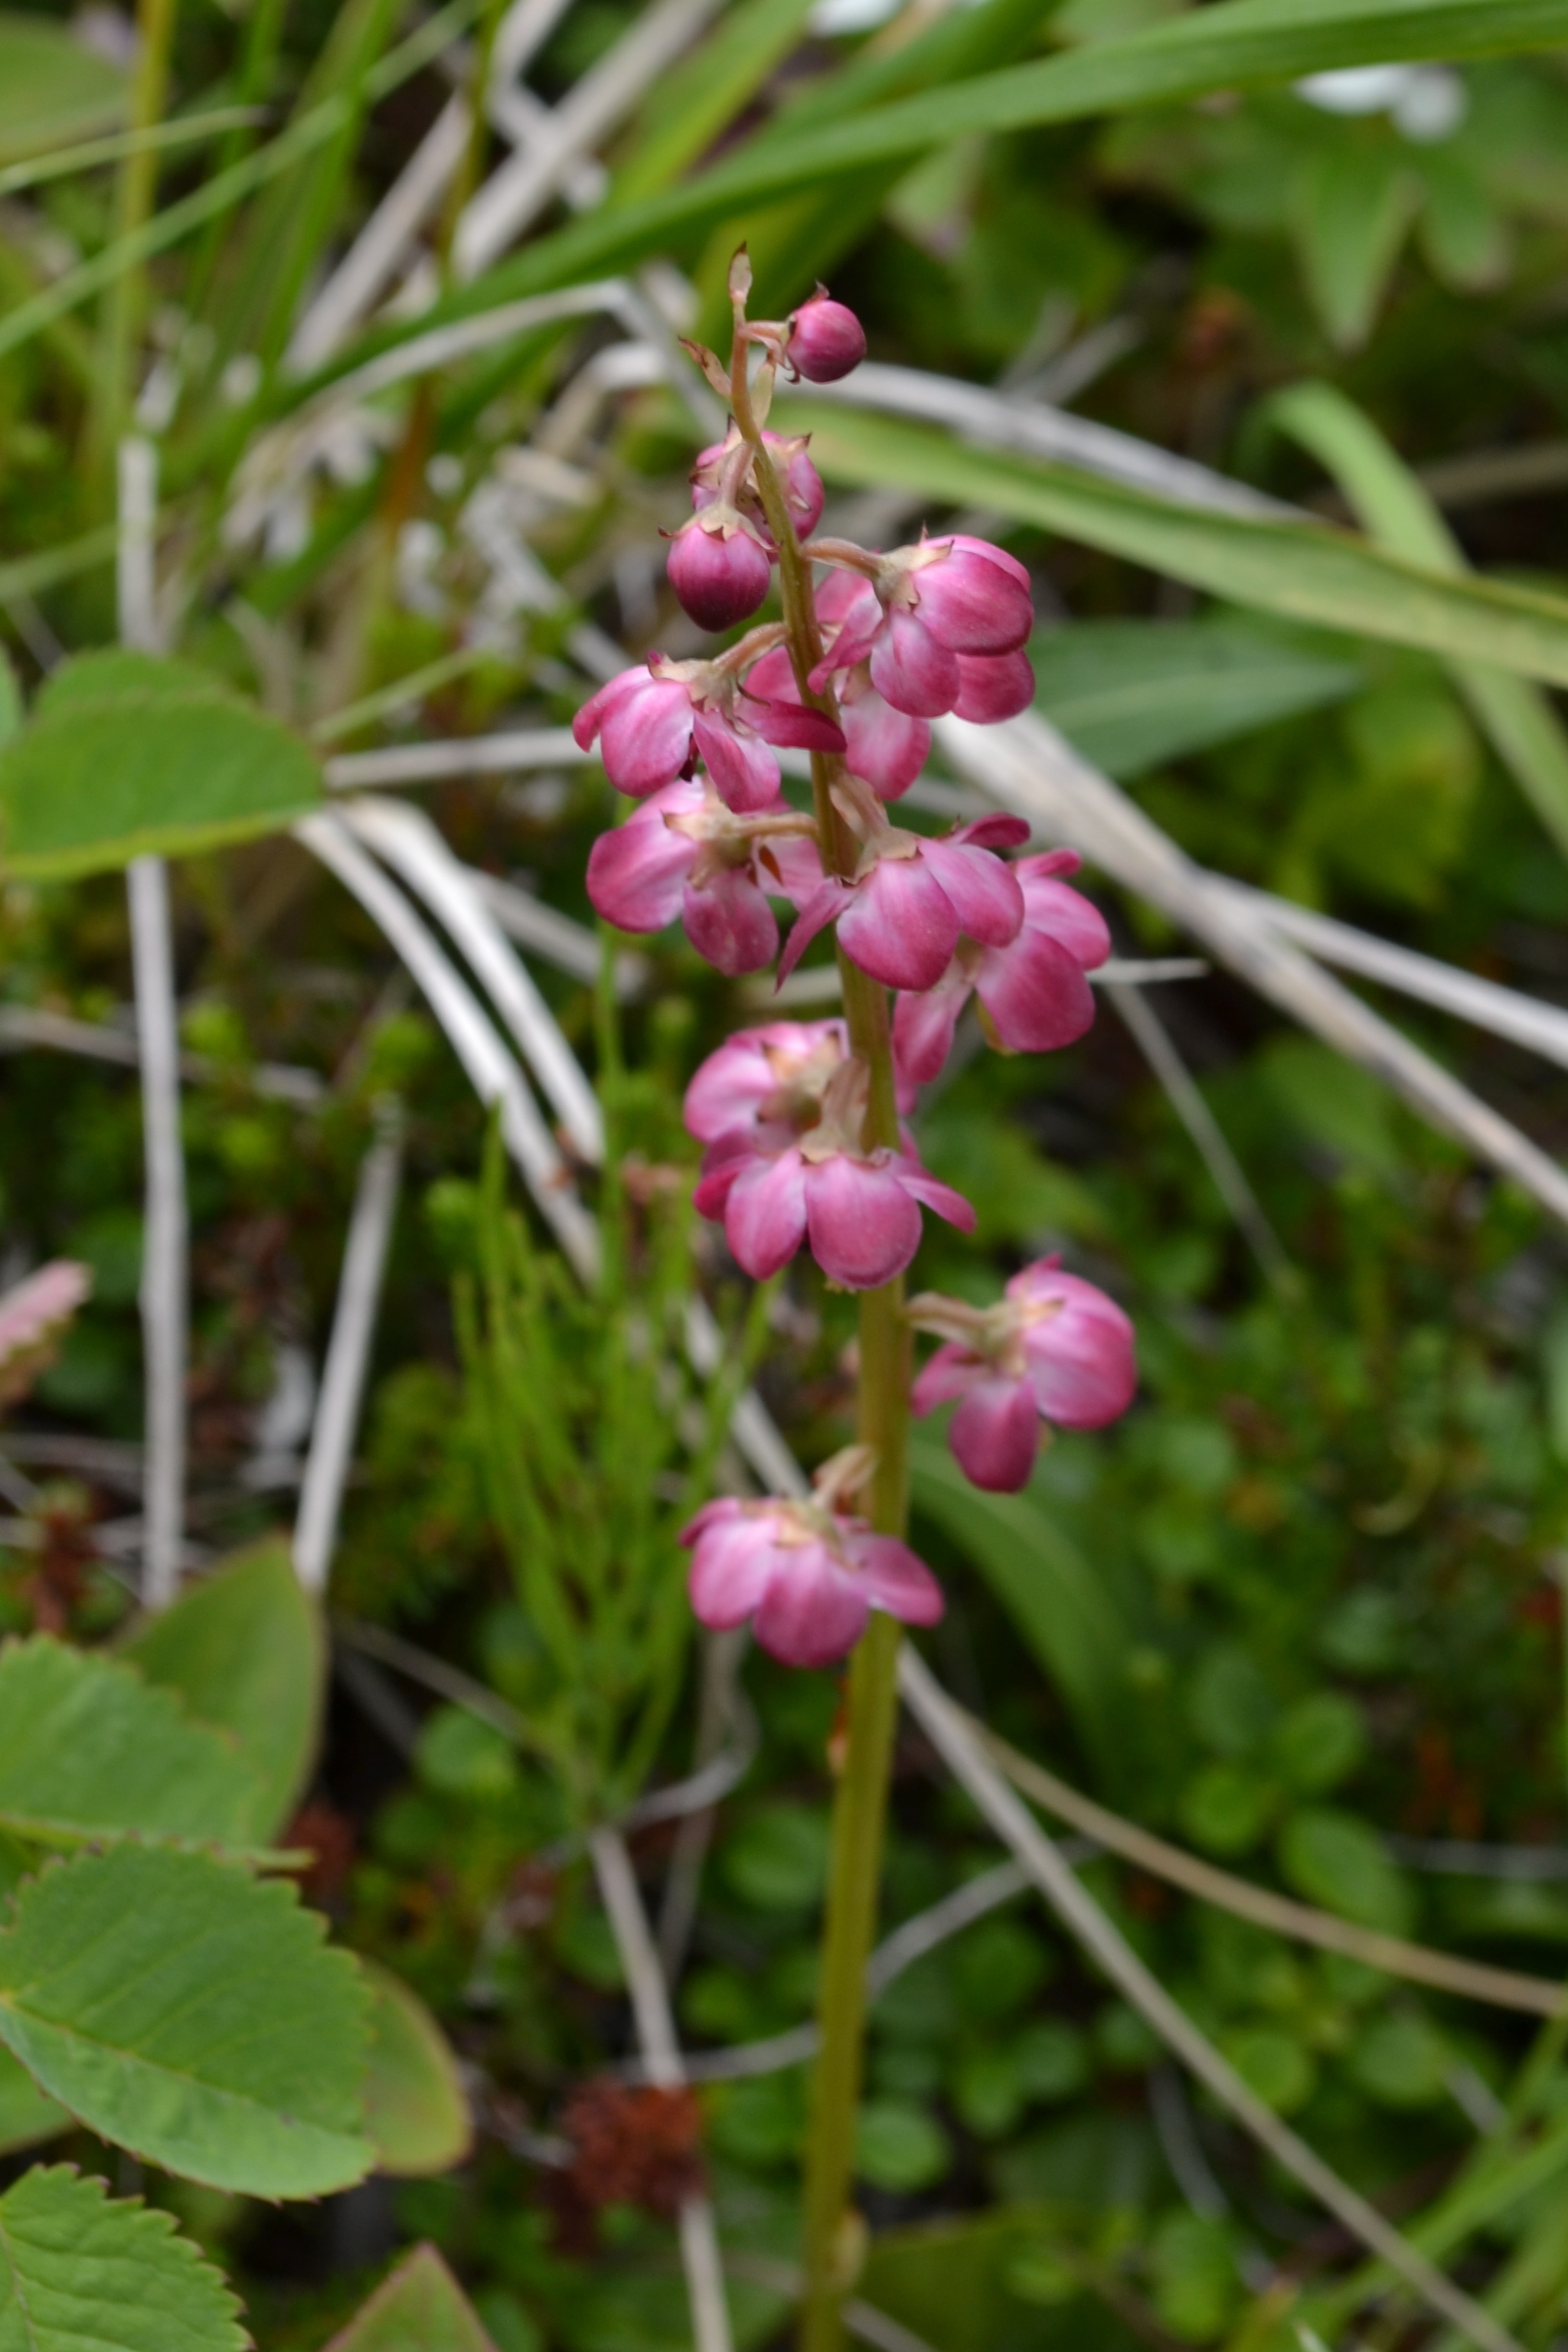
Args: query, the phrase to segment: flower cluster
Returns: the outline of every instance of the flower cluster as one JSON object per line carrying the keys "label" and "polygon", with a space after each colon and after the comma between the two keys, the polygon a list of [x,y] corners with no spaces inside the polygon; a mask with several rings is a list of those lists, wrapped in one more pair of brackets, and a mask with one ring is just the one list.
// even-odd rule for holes
{"label": "flower cluster", "polygon": [[[688,349],[732,412],[725,438],[700,452],[691,476],[692,515],[669,538],[668,583],[687,615],[710,631],[742,633],[709,659],[671,660],[658,653],[610,680],[579,713],[574,732],[636,807],[594,846],[586,879],[595,909],[621,929],[651,933],[679,918],[696,950],[726,975],[793,966],[830,927],[845,976],[846,1019],[764,1024],[731,1036],[695,1074],[685,1102],[686,1125],[705,1149],[695,1206],[722,1226],[731,1255],[755,1279],[774,1276],[805,1247],[833,1283],[863,1293],[897,1282],[917,1254],[925,1208],[966,1232],[974,1223],[968,1202],[923,1166],[907,1123],[919,1087],[939,1076],[970,998],[989,1042],[1008,1052],[1051,1051],[1081,1037],[1094,1020],[1089,975],[1110,952],[1104,919],[1068,882],[1079,862],[1070,850],[1023,856],[1030,831],[1021,818],[992,813],[933,835],[894,823],[889,812],[921,772],[937,716],[1001,724],[1032,700],[1030,578],[1010,552],[959,530],[882,552],[818,532],[825,494],[806,441],[765,429],[775,379],[835,382],[866,356],[860,322],[822,288],[785,321],[750,320],[744,254],[731,268],[734,337],[729,366],[700,345]],[[1019,1273],[989,1309],[923,1293],[906,1313],[942,1341],[908,1400],[916,1414],[954,1402],[949,1443],[977,1486],[1015,1490],[1028,1479],[1045,1424],[1093,1428],[1127,1408],[1135,1384],[1131,1325],[1111,1300],[1049,1259]],[[798,1665],[830,1663],[858,1641],[873,1608],[922,1625],[941,1615],[941,1592],[914,1554],[847,1507],[876,1465],[859,1446],[826,1465],[813,1499],[711,1502],[688,1528],[692,1606],[711,1627],[752,1622],[763,1646]],[[786,798],[780,751],[809,756],[810,811]],[[784,618],[753,620],[776,583]],[[780,956],[779,905],[794,920]]]}

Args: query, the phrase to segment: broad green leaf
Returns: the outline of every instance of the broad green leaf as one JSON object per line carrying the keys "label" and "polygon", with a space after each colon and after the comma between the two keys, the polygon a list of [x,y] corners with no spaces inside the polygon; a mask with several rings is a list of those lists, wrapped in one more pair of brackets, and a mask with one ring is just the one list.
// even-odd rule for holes
{"label": "broad green leaf", "polygon": [[791,398],[775,404],[780,429],[812,431],[812,455],[824,477],[843,484],[901,487],[954,505],[975,504],[1083,541],[1238,604],[1342,633],[1358,633],[1451,657],[1472,658],[1480,651],[1499,667],[1568,684],[1568,601],[1504,584],[1444,574],[1327,526],[1238,518],[1200,510],[1057,466],[975,449],[933,431]]}
{"label": "broad green leaf", "polygon": [[1366,1927],[1400,1936],[1409,1935],[1415,1920],[1410,1886],[1389,1856],[1375,1831],[1356,1816],[1327,1808],[1302,1808],[1289,1820],[1279,1840],[1279,1860],[1286,1881],[1307,1900]]}
{"label": "broad green leaf", "polygon": [[173,1695],[151,1688],[133,1669],[100,1654],[77,1651],[42,1635],[0,1648],[0,1825],[18,1835],[53,1846],[137,1835],[237,1845],[255,1845],[258,1791],[254,1772],[228,1741],[189,1717]]}
{"label": "broad green leaf", "polygon": [[0,15],[0,163],[5,163],[114,128],[127,110],[126,75],[77,39],[64,22],[7,12]]}
{"label": "broad green leaf", "polygon": [[0,2155],[5,2155],[47,2140],[74,2126],[72,2116],[38,2089],[28,2074],[8,2050],[0,2047]]}
{"label": "broad green leaf", "polygon": [[472,2144],[472,2121],[452,2049],[428,2009],[398,1977],[369,1961],[361,1961],[373,1998],[369,2064],[364,2091],[366,2127],[381,2171],[398,2177],[426,2177],[446,2171],[465,2159]]}
{"label": "broad green leaf", "polygon": [[1063,1697],[1086,1749],[1101,1771],[1113,1779],[1125,1775],[1132,1705],[1123,1664],[1132,1639],[1104,1581],[1033,1496],[981,1494],[965,1479],[945,1447],[928,1436],[917,1436],[910,1451],[913,1500],[983,1575]]}
{"label": "broad green leaf", "polygon": [[1089,761],[1119,781],[1135,777],[1159,763],[1232,740],[1274,721],[1342,700],[1363,684],[1362,673],[1351,663],[1327,654],[1315,643],[1223,615],[1186,622],[1091,621],[1046,634],[1032,645],[1038,708]]}
{"label": "broad green leaf", "polygon": [[[696,180],[638,204],[606,207],[502,263],[419,318],[418,331],[548,287],[569,284],[664,248],[679,233],[738,215],[749,207],[855,178],[871,166],[896,164],[968,135],[1033,128],[1133,107],[1173,104],[1211,92],[1277,86],[1308,74],[1371,63],[1506,55],[1568,42],[1568,0],[1216,0],[1152,29],[1045,59],[984,73],[840,121],[816,123],[803,106],[800,129],[759,139]],[[394,332],[367,340],[339,363],[344,365],[399,338]],[[298,388],[306,395],[321,377]]]}
{"label": "broad green leaf", "polygon": [[269,1538],[184,1587],[172,1608],[139,1624],[124,1651],[148,1682],[178,1693],[194,1717],[231,1736],[254,1778],[256,1801],[247,1833],[258,1843],[277,1839],[286,1826],[312,1769],[320,1736],[326,1673],[325,1643],[318,1609],[300,1585],[286,1542]]}
{"label": "broad green leaf", "polygon": [[257,1880],[240,1865],[199,1853],[123,1845],[52,1864],[18,1890],[0,1941],[0,2036],[47,2092],[100,2136],[165,2168],[220,2189],[263,2197],[311,2197],[351,2185],[369,2170],[374,2156],[360,2127],[370,1999],[351,1956],[325,1948],[321,1916],[302,1909],[289,1882]]}
{"label": "broad green leaf", "polygon": [[417,2246],[398,2265],[348,2325],[326,2347],[326,2352],[496,2352],[493,2344],[435,2247],[427,2243]]}
{"label": "broad green leaf", "polygon": [[1420,201],[1421,184],[1393,144],[1372,146],[1336,142],[1314,153],[1294,193],[1293,221],[1308,285],[1318,314],[1333,342],[1343,351],[1358,350],[1370,333],[1381,299]]}
{"label": "broad green leaf", "polygon": [[146,851],[184,855],[279,829],[316,805],[322,793],[318,764],[300,739],[197,669],[147,656],[113,652],[83,656],[52,677],[27,725],[0,750],[0,861],[19,877],[56,878],[117,867]]}
{"label": "broad green leaf", "polygon": [[[1295,386],[1267,403],[1265,417],[1311,452],[1334,478],[1371,537],[1399,555],[1435,572],[1461,576],[1468,572],[1462,551],[1428,494],[1368,417],[1339,390],[1321,383]],[[1561,849],[1568,853],[1568,738],[1548,698],[1533,684],[1484,664],[1456,657],[1451,664],[1454,677],[1480,726]]]}
{"label": "broad green leaf", "polygon": [[134,2200],[110,2201],[103,2184],[61,2166],[30,2169],[0,2198],[0,2352],[244,2352],[251,2340],[238,2322],[238,2304],[221,2277],[168,2215]]}

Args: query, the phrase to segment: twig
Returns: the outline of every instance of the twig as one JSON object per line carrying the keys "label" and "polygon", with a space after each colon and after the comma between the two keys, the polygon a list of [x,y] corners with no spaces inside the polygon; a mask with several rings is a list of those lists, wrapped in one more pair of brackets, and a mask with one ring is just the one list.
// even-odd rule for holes
{"label": "twig", "polygon": [[599,144],[643,97],[651,82],[685,49],[716,11],[718,0],[654,0],[611,51],[575,84],[553,111],[549,127],[495,172],[465,209],[455,238],[454,256],[458,278],[476,277],[521,235],[563,183],[572,167]]}
{"label": "twig", "polygon": [[529,974],[506,937],[492,908],[431,821],[420,810],[382,799],[357,797],[344,806],[346,821],[417,892],[459,947],[501,1014],[578,1156],[591,1165],[603,1158],[604,1122],[596,1097]]}
{"label": "twig", "polygon": [[503,1139],[573,1267],[584,1280],[592,1280],[597,1263],[597,1230],[570,1184],[569,1172],[513,1058],[475,998],[408,900],[355,840],[338,815],[322,813],[301,819],[294,834],[346,886],[376,921],[426,996],[483,1102],[499,1106]]}
{"label": "twig", "polygon": [[[666,1985],[624,1840],[616,1829],[600,1827],[588,1841],[595,1874],[628,1985],[640,2047],[649,2080],[662,2088],[679,2088],[685,2078]],[[711,2206],[705,2195],[691,2195],[681,2200],[679,2230],[696,2352],[730,2352],[731,2340],[716,2228]]]}
{"label": "twig", "polygon": [[324,773],[328,786],[335,791],[413,784],[472,774],[517,774],[538,769],[594,764],[598,755],[580,751],[569,729],[523,730],[447,741],[428,741],[340,755],[326,761]]}
{"label": "twig", "polygon": [[336,1539],[342,1502],[358,1425],[368,1362],[400,1186],[402,1160],[402,1114],[395,1098],[385,1097],[376,1106],[377,1138],[362,1162],[293,1538],[293,1560],[301,1585],[318,1595],[325,1591]]}
{"label": "twig", "polygon": [[970,1718],[965,1725],[1016,1787],[1060,1819],[1136,1866],[1261,1927],[1325,1948],[1337,1950],[1376,1969],[1469,1999],[1539,2015],[1555,2016],[1568,1999],[1563,1987],[1552,1981],[1458,1958],[1350,1922],[1244,1881],[1170,1844],[1080,1793]]}
{"label": "twig", "polygon": [[[476,869],[469,869],[474,887],[482,894],[508,936],[574,978],[591,984],[597,979],[601,955],[600,942],[595,932],[516,885]],[[648,983],[649,969],[647,960],[634,950],[618,950],[613,966],[616,996],[625,1003],[641,994]]]}
{"label": "twig", "polygon": [[[149,1611],[165,1608],[177,1591],[183,1552],[185,1464],[185,1390],[188,1341],[188,1226],[180,1107],[180,1056],[167,869],[163,859],[146,856],[131,862],[127,880],[142,1091],[145,1165],[144,1243],[140,1290],[146,1387],[145,1535],[141,1598]],[[133,436],[120,443],[118,457],[120,540],[117,572],[120,631],[123,644],[149,653],[159,650],[154,561],[157,485],[156,453],[152,444]]]}
{"label": "twig", "polygon": [[1349,2186],[1256,2095],[1172,1999],[1086,1890],[991,1760],[968,1720],[941,1689],[910,1644],[903,1645],[899,1678],[902,1697],[983,1816],[1017,1858],[1051,1906],[1107,1977],[1173,2052],[1273,2158],[1315,2197],[1354,2238],[1385,2263],[1417,2297],[1485,2352],[1522,2352],[1516,2339],[1388,2222],[1372,2203]]}
{"label": "twig", "polygon": [[1290,945],[1224,880],[1194,866],[1166,835],[1041,719],[1029,713],[984,730],[951,717],[934,722],[942,748],[957,770],[1004,804],[1027,815],[1060,840],[1069,840],[1106,871],[1205,940],[1218,957],[1265,996],[1349,1058],[1372,1071],[1430,1123],[1518,1183],[1561,1222],[1568,1225],[1568,1178],[1548,1155],[1329,974]]}
{"label": "twig", "polygon": [[1287,1255],[1238,1160],[1163,1024],[1138,986],[1119,979],[1109,982],[1106,992],[1155,1075],[1205,1165],[1216,1189],[1268,1279],[1277,1285],[1289,1280],[1291,1268]]}
{"label": "twig", "polygon": [[[687,1811],[680,1821],[665,1880],[657,1930],[657,1949],[666,1983],[673,1988],[679,1983],[697,1912],[702,1874],[717,1819],[717,1806],[711,1804]],[[707,1633],[703,1642],[699,1717],[695,1740],[696,1770],[700,1774],[720,1750],[735,1714],[738,1670],[746,1642],[742,1629]]]}

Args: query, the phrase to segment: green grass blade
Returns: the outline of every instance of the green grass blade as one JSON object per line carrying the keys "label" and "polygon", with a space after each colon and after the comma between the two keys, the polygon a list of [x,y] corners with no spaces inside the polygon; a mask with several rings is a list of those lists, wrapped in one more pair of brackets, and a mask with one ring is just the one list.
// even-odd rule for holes
{"label": "green grass blade", "polygon": [[[1315,456],[1338,484],[1368,533],[1376,542],[1433,572],[1462,576],[1468,570],[1461,550],[1427,493],[1366,415],[1341,392],[1325,383],[1308,383],[1289,390],[1268,404],[1267,419]],[[1561,850],[1568,855],[1568,737],[1545,694],[1529,681],[1486,664],[1457,658],[1449,663],[1454,678],[1482,730]]]}
{"label": "green grass blade", "polygon": [[740,0],[700,49],[659,80],[648,98],[637,136],[613,184],[612,201],[626,204],[645,198],[673,183],[731,122],[796,42],[814,0]]}

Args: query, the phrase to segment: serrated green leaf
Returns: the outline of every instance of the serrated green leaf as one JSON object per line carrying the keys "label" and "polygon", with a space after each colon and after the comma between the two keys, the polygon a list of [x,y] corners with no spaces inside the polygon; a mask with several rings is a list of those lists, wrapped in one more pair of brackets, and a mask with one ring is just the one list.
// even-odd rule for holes
{"label": "serrated green leaf", "polygon": [[349,2324],[326,2347],[326,2352],[496,2352],[493,2344],[434,2245],[418,2245],[397,2266]]}
{"label": "serrated green leaf", "polygon": [[85,656],[52,678],[29,722],[0,749],[0,861],[14,875],[54,879],[111,869],[143,853],[191,854],[279,829],[316,805],[322,795],[319,766],[307,747],[286,728],[226,691],[208,675],[189,666],[131,653]]}
{"label": "serrated green leaf", "polygon": [[387,1969],[361,1959],[373,1998],[369,2066],[365,2084],[366,2127],[376,2151],[378,2169],[396,2177],[419,2178],[443,2173],[465,2159],[472,2144],[471,2117],[453,2053],[432,2013],[405,1983]]}
{"label": "serrated green leaf", "polygon": [[219,2273],[177,2230],[172,2218],[136,2200],[110,2201],[104,2185],[61,2166],[30,2169],[0,2198],[0,2352],[243,2352],[250,2340],[238,2324],[238,2305]]}
{"label": "serrated green leaf", "polygon": [[1047,634],[1031,647],[1037,676],[1037,706],[1096,766],[1121,781],[1135,777],[1160,762],[1215,746],[1278,720],[1344,699],[1363,682],[1355,665],[1321,650],[1319,645],[1227,616],[1183,622],[1089,622]]}
{"label": "serrated green leaf", "polygon": [[220,2189],[265,2197],[312,2197],[363,2179],[374,2156],[360,2127],[370,1999],[351,1956],[326,1948],[321,1917],[301,1908],[288,1881],[258,1881],[238,1865],[199,1853],[124,1845],[49,1864],[17,1892],[0,1939],[0,2035],[44,2089],[100,2135],[168,2169]]}
{"label": "serrated green leaf", "polygon": [[213,1730],[191,1721],[173,1695],[151,1688],[133,1669],[100,1654],[75,1651],[44,1635],[0,1647],[0,1826],[42,1844],[59,1845],[138,1835],[243,1846],[257,1843],[252,1825],[258,1808],[258,1782],[241,1755]]}
{"label": "serrated green leaf", "polygon": [[289,1548],[280,1538],[268,1538],[184,1587],[173,1607],[138,1626],[123,1651],[149,1683],[178,1693],[195,1719],[230,1734],[255,1780],[256,1801],[246,1833],[259,1843],[276,1838],[287,1824],[312,1769],[320,1737],[326,1674],[325,1643],[319,1611],[295,1574]]}
{"label": "serrated green leaf", "polygon": [[64,22],[6,12],[0,15],[0,163],[7,163],[114,128],[126,112],[128,88],[126,75],[76,38]]}
{"label": "serrated green leaf", "polygon": [[0,2155],[9,2154],[51,2138],[73,2126],[73,2119],[60,2105],[37,2089],[31,2077],[9,2051],[0,2046]]}
{"label": "serrated green leaf", "polygon": [[[788,133],[761,137],[698,179],[638,204],[608,207],[528,247],[419,317],[417,331],[533,292],[624,266],[667,247],[677,234],[742,215],[749,208],[856,178],[872,165],[894,165],[971,134],[1023,130],[1129,108],[1173,104],[1210,92],[1279,86],[1309,74],[1373,63],[1505,55],[1553,47],[1568,40],[1568,0],[1215,0],[1150,30],[1058,56],[979,75],[840,121],[813,123],[809,108]],[[410,327],[370,339],[297,390],[301,398],[342,368],[416,330]]]}
{"label": "serrated green leaf", "polygon": [[[1331,475],[1371,536],[1400,555],[1434,572],[1466,576],[1464,553],[1426,489],[1364,414],[1334,386],[1305,383],[1274,397],[1265,407],[1266,419],[1310,451]],[[1568,738],[1547,696],[1531,682],[1481,663],[1455,657],[1451,672],[1479,723],[1562,850],[1568,853]]]}
{"label": "serrated green leaf", "polygon": [[1060,467],[973,448],[937,432],[791,397],[774,406],[779,429],[812,432],[812,457],[825,478],[847,486],[899,486],[954,505],[975,504],[1100,548],[1237,604],[1338,632],[1360,634],[1449,657],[1472,658],[1479,653],[1510,671],[1568,685],[1568,602],[1510,585],[1445,574],[1330,527],[1233,517],[1197,509]]}

